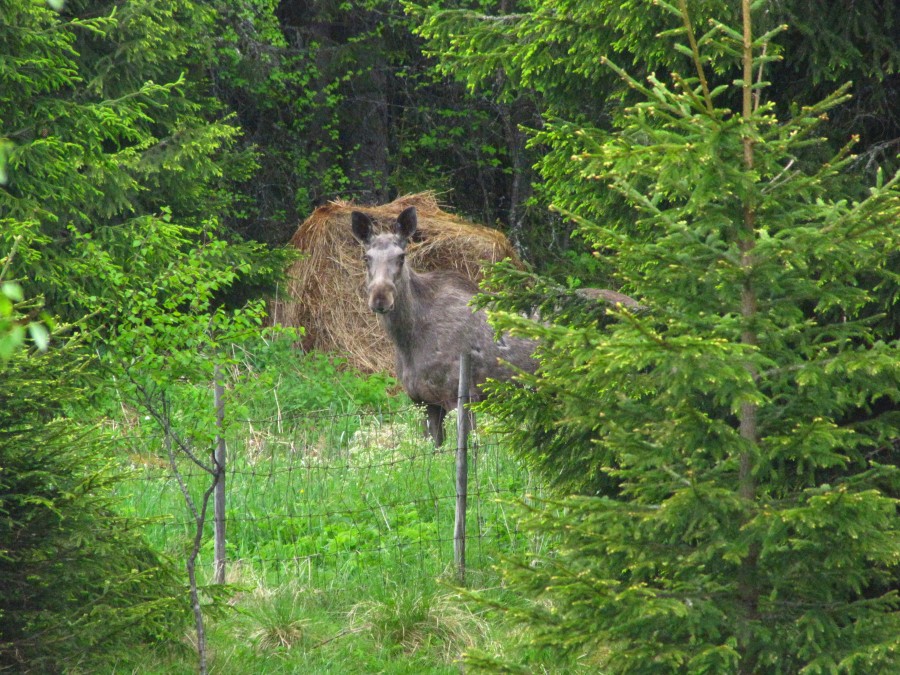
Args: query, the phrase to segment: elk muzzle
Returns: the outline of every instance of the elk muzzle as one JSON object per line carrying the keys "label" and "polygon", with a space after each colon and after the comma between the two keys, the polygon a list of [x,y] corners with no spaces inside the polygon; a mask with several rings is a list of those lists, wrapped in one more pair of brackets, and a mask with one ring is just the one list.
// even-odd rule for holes
{"label": "elk muzzle", "polygon": [[385,314],[391,312],[394,307],[395,290],[394,284],[384,283],[370,288],[368,304],[371,310],[378,314]]}

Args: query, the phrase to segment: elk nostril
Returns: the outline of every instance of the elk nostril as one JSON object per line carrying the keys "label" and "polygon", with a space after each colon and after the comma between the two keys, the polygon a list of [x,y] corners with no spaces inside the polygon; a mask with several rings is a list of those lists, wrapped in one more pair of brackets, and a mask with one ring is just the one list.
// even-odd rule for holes
{"label": "elk nostril", "polygon": [[393,310],[394,306],[394,294],[385,290],[380,290],[370,294],[368,303],[371,310],[376,313],[383,314],[387,313]]}
{"label": "elk nostril", "polygon": [[393,302],[384,298],[374,298],[369,302],[370,309],[374,312],[380,314],[385,314],[393,310]]}
{"label": "elk nostril", "polygon": [[369,284],[368,291],[368,306],[374,312],[380,314],[388,313],[394,309],[396,296],[394,285],[383,281],[379,281]]}

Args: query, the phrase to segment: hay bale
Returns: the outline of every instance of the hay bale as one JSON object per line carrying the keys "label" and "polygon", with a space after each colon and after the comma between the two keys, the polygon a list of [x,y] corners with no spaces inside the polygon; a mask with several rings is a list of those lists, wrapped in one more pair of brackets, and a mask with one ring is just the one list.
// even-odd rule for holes
{"label": "hay bale", "polygon": [[518,261],[515,251],[504,235],[498,231],[475,224],[441,210],[432,192],[400,197],[391,203],[376,207],[360,206],[341,201],[332,202],[317,209],[299,228],[290,243],[306,254],[288,270],[289,286],[287,296],[272,307],[273,321],[285,325],[306,328],[303,348],[337,353],[346,358],[351,365],[365,372],[394,371],[393,349],[366,303],[365,290],[365,271],[360,244],[352,237],[350,223],[352,210],[368,213],[381,231],[387,231],[403,209],[415,205],[418,216],[418,231],[409,247],[408,259],[416,270],[455,269],[476,281],[482,279],[484,262],[497,262],[506,258]]}

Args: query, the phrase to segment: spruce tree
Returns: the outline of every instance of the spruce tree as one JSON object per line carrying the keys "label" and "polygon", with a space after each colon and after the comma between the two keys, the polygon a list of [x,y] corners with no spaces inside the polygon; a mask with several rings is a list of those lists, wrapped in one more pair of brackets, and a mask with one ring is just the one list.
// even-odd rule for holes
{"label": "spruce tree", "polygon": [[[178,643],[187,627],[188,609],[187,595],[175,563],[151,548],[142,535],[143,520],[121,516],[122,505],[114,495],[115,486],[129,475],[110,458],[114,435],[90,419],[64,414],[72,401],[84,400],[99,383],[96,377],[86,377],[94,368],[62,328],[57,328],[46,352],[24,347],[0,357],[0,670],[22,673],[107,672],[149,644]],[[9,315],[19,326],[28,321],[21,304]]]}
{"label": "spruce tree", "polygon": [[[565,123],[589,133],[609,131],[624,105],[640,101],[638,94],[601,61],[604,55],[627,68],[632,77],[642,81],[651,72],[666,81],[672,72],[694,72],[686,54],[673,49],[664,34],[672,27],[664,12],[650,0],[527,0],[492,2],[423,3],[405,0],[406,8],[416,16],[429,53],[435,55],[440,71],[465,83],[475,91],[533,105],[537,112],[521,122],[529,136],[537,202],[608,220],[621,203],[615,196],[602,191],[579,190],[574,180],[543,180],[550,174],[558,178],[574,165],[569,161],[581,144],[563,144],[566,133],[547,138],[541,131],[559,131]],[[768,65],[765,77],[773,83],[766,96],[781,117],[793,117],[795,105],[822,99],[846,80],[854,83],[854,97],[831,109],[821,128],[830,139],[820,148],[819,161],[825,161],[851,135],[859,135],[858,156],[844,178],[859,190],[873,180],[878,166],[899,167],[895,161],[900,133],[899,79],[900,43],[897,39],[898,6],[882,0],[858,0],[849,9],[841,3],[782,0],[762,6],[755,19],[759,34],[787,24],[779,40],[791,57]],[[533,259],[545,272],[550,266],[548,251],[566,250],[567,273],[582,281],[606,271],[568,242],[573,229],[569,218],[534,217],[544,230],[527,233],[533,239],[544,239],[545,247],[532,249]],[[711,18],[731,24],[740,20],[740,3],[721,0],[688,0],[698,34],[706,33]],[[706,74],[711,87],[730,83],[733,73],[711,66]]]}
{"label": "spruce tree", "polygon": [[[687,55],[692,70],[638,80],[610,60],[605,63],[635,92],[635,104],[626,109],[609,135],[563,123],[546,126],[543,138],[571,149],[569,166],[544,175],[563,194],[587,196],[581,212],[575,198],[563,208],[624,290],[642,303],[640,311],[571,301],[546,281],[525,295],[508,286],[500,306],[517,310],[543,294],[546,323],[537,326],[511,312],[494,314],[499,325],[543,340],[542,369],[520,391],[508,388],[488,406],[532,465],[557,478],[557,495],[529,505],[525,525],[558,541],[554,551],[504,568],[509,585],[532,599],[505,608],[531,628],[536,645],[572,651],[603,672],[884,673],[900,669],[900,614],[898,608],[900,449],[900,344],[895,324],[887,319],[900,287],[892,257],[900,245],[900,177],[881,175],[862,197],[849,196],[844,173],[853,162],[852,139],[826,162],[816,162],[826,142],[818,134],[830,110],[848,100],[848,86],[782,120],[767,99],[766,65],[780,58],[776,29],[758,36],[750,1],[744,0],[739,23],[696,24],[685,3],[657,2],[673,23],[658,46]],[[589,194],[614,190],[632,218],[604,217]],[[726,73],[732,82],[713,86],[712,72]],[[528,278],[508,272],[519,288]]]}
{"label": "spruce tree", "polygon": [[240,131],[226,119],[222,107],[206,93],[203,57],[212,38],[214,12],[208,6],[188,0],[171,3],[133,0],[123,3],[65,2],[61,13],[42,3],[19,0],[0,0],[0,169],[0,256],[17,247],[8,276],[19,281],[26,297],[44,296],[47,310],[71,322],[91,313],[94,324],[113,323],[127,308],[126,291],[146,287],[148,280],[161,276],[179,255],[225,239],[231,257],[219,269],[230,270],[242,261],[257,260],[253,274],[271,277],[272,259],[262,248],[237,241],[220,225],[234,206],[235,196],[228,189],[228,181],[245,177],[254,168],[251,155],[230,152]]}
{"label": "spruce tree", "polygon": [[[123,476],[122,442],[102,430],[102,411],[91,405],[105,394],[102,361],[114,368],[124,361],[144,379],[166,380],[169,354],[187,341],[197,345],[211,330],[247,313],[229,311],[222,297],[237,278],[277,274],[277,263],[258,246],[237,242],[219,224],[234,203],[225,178],[238,178],[253,167],[246,154],[228,152],[239,130],[221,118],[221,108],[204,93],[203,70],[197,67],[214,13],[204,3],[131,0],[123,3],[65,2],[60,12],[39,1],[0,0],[0,269],[0,666],[21,672],[104,671],[143,643],[179,641],[190,609],[174,563],[149,548],[135,519],[122,517],[113,486]],[[57,325],[71,324],[51,336],[41,318],[41,306]],[[169,342],[145,339],[168,330]],[[187,363],[196,361],[196,352],[178,355]],[[250,313],[258,321],[258,303]]]}

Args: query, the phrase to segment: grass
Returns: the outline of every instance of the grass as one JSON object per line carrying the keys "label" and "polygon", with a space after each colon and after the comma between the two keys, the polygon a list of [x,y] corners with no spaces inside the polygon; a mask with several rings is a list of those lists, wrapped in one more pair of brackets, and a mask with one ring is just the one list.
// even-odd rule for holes
{"label": "grass", "polygon": [[438,592],[428,584],[419,587],[395,583],[372,598],[356,603],[349,613],[350,626],[356,631],[367,631],[382,649],[397,650],[409,655],[424,651],[439,654],[445,663],[452,664],[462,652],[487,640],[490,634],[488,622],[473,612],[453,594]]}
{"label": "grass", "polygon": [[[298,576],[319,584],[369,573],[391,556],[439,575],[451,560],[455,495],[454,439],[438,452],[418,435],[417,410],[405,410],[370,421],[363,419],[357,431],[343,442],[328,446],[321,439],[337,435],[327,429],[271,435],[260,441],[258,430],[251,436],[231,436],[227,476],[228,558],[254,564],[268,582]],[[470,466],[470,549],[476,568],[492,562],[499,552],[515,545],[516,533],[506,517],[505,507],[494,499],[523,494],[529,477],[498,447],[482,444]],[[132,452],[129,459],[137,468],[135,478],[123,484],[134,514],[155,519],[146,534],[158,547],[180,557],[195,528],[176,481],[159,454],[141,455]],[[209,483],[210,477],[183,459],[178,464],[196,500]],[[346,419],[329,415],[319,417],[320,425],[346,426]],[[210,564],[211,549],[201,551],[201,564]]]}
{"label": "grass", "polygon": [[[494,653],[508,637],[503,626],[459,599],[453,587],[453,535],[455,500],[455,424],[449,419],[447,445],[438,451],[421,435],[420,412],[400,396],[389,396],[390,380],[356,376],[318,357],[307,363],[278,346],[247,357],[233,377],[226,437],[228,442],[227,507],[228,601],[207,619],[210,673],[458,673],[460,656],[471,648]],[[154,547],[184,561],[194,534],[194,524],[163,450],[163,440],[154,421],[119,403],[109,417],[133,476],[120,485],[123,507],[131,515],[152,519],[145,534]],[[476,589],[499,586],[494,567],[504,553],[526,550],[531,543],[518,534],[503,499],[515,498],[534,488],[528,476],[496,439],[481,435],[470,452],[469,507],[467,515],[467,583]],[[135,660],[115,672],[166,673],[196,672],[190,632],[182,644],[135,651]],[[184,438],[203,437],[193,429],[207,418],[190,410],[212,404],[207,391],[185,384],[183,391],[172,394]],[[176,464],[195,500],[208,485],[211,478],[182,456]],[[198,564],[205,584],[212,579],[212,539],[209,521]]]}

